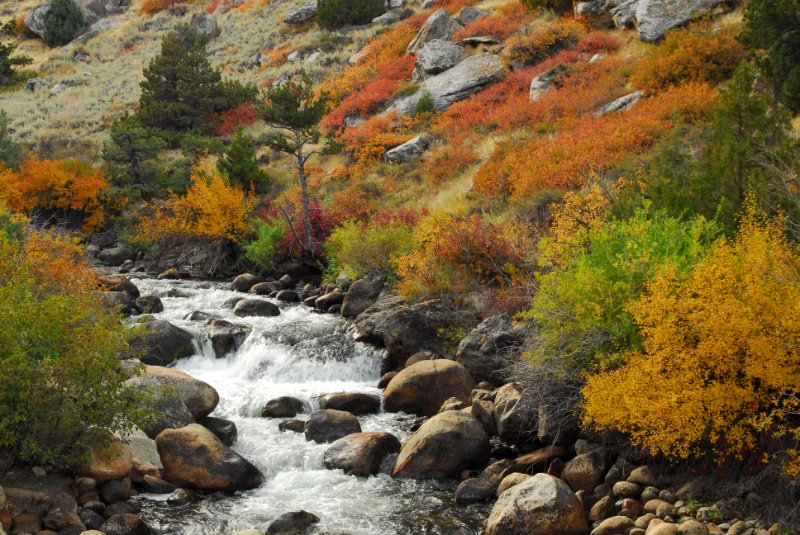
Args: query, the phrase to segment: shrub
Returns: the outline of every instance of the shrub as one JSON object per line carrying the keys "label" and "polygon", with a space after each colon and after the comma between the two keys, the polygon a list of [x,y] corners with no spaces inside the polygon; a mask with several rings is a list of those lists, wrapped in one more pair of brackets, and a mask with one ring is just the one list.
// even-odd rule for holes
{"label": "shrub", "polygon": [[386,4],[384,0],[320,0],[318,3],[316,19],[320,27],[331,30],[343,27],[349,25],[357,25],[366,24],[372,21],[372,19],[381,15],[386,12]]}
{"label": "shrub", "polygon": [[140,13],[147,15],[152,15],[153,13],[167,9],[177,4],[186,2],[188,0],[143,0],[143,1],[140,7]]}
{"label": "shrub", "polygon": [[478,163],[479,157],[466,141],[453,145],[438,146],[428,151],[423,155],[424,168],[424,175],[429,184],[437,185],[457,176],[465,171],[470,167]]}
{"label": "shrub", "polygon": [[590,54],[595,54],[603,52],[608,53],[616,51],[621,45],[620,40],[616,37],[601,31],[595,31],[583,36],[579,39],[577,47],[580,52]]}
{"label": "shrub", "polygon": [[35,155],[28,158],[20,167],[18,172],[8,169],[0,170],[0,200],[4,201],[12,210],[47,219],[54,215],[66,217],[70,221],[74,219],[81,221],[86,232],[99,229],[104,222],[105,212],[101,197],[102,193],[108,186],[101,171],[93,169],[86,164],[74,161],[42,160]]}
{"label": "shrub", "polygon": [[[734,241],[717,241],[709,255],[686,273],[667,265],[648,285],[648,293],[629,308],[645,337],[643,348],[625,356],[627,366],[589,378],[585,389],[585,421],[601,429],[614,429],[627,433],[633,441],[652,453],[682,458],[715,456],[719,460],[751,454],[762,437],[768,441],[786,433],[797,443],[800,433],[795,415],[798,409],[797,386],[800,382],[800,359],[794,342],[800,334],[797,305],[800,300],[800,281],[796,275],[800,256],[784,235],[781,221],[762,219],[750,208]],[[796,450],[787,457],[797,463],[799,456]],[[788,466],[790,472],[798,467]]]}
{"label": "shrub", "polygon": [[245,257],[261,269],[266,271],[272,268],[278,255],[280,244],[285,232],[283,226],[279,224],[269,224],[263,221],[259,221],[256,233],[256,239],[245,245],[243,249],[245,253]]}
{"label": "shrub", "polygon": [[714,31],[706,25],[697,25],[687,28],[674,30],[668,33],[661,45],[654,48],[651,54],[641,62],[632,79],[634,86],[651,93],[671,87],[691,82],[697,82],[715,85],[729,78],[736,67],[744,57],[744,49],[736,40],[735,35],[729,31]]}
{"label": "shrub", "polygon": [[246,126],[255,123],[258,117],[253,102],[249,101],[241,104],[231,109],[220,113],[217,117],[211,118],[211,122],[216,123],[217,125],[214,132],[215,136],[228,136],[234,134],[239,127]]}
{"label": "shrub", "polygon": [[329,272],[334,273],[346,272],[353,280],[368,275],[378,275],[394,277],[397,269],[397,258],[410,250],[413,243],[413,226],[401,221],[389,221],[378,223],[367,223],[350,220],[334,230],[325,245],[325,250],[330,263]]}
{"label": "shrub", "polygon": [[508,40],[506,50],[509,59],[524,66],[534,65],[563,50],[575,47],[584,31],[583,25],[571,18],[565,18],[535,29],[528,34],[517,34]]}
{"label": "shrub", "polygon": [[520,0],[523,5],[530,9],[548,9],[560,12],[566,12],[572,10],[572,0]]}
{"label": "shrub", "polygon": [[239,126],[226,152],[217,160],[217,170],[226,175],[233,186],[258,191],[265,191],[268,187],[269,175],[261,168],[254,149],[251,145],[251,141],[244,133],[243,129]]}
{"label": "shrub", "polygon": [[74,245],[47,234],[30,233],[21,239],[19,234],[6,231],[0,231],[0,451],[7,460],[63,467],[73,467],[86,453],[87,432],[93,428],[126,434],[135,425],[142,425],[143,412],[131,408],[141,405],[138,396],[125,386],[119,353],[126,348],[126,328],[119,321],[118,315],[106,309],[95,289],[96,281],[81,253]]}
{"label": "shrub", "polygon": [[51,47],[64,45],[72,41],[85,26],[85,20],[82,12],[74,0],[53,0],[50,5],[50,9],[47,14],[45,20],[45,29],[43,39]]}
{"label": "shrub", "polygon": [[[21,55],[14,55],[17,47],[15,43],[0,43],[0,86],[12,84],[18,77],[17,68],[31,64],[33,59],[27,56]],[[16,22],[12,20],[4,25],[0,28],[0,33],[13,34],[17,27]]]}
{"label": "shrub", "polygon": [[457,31],[452,38],[455,40],[462,40],[470,37],[483,36],[488,36],[500,41],[503,41],[511,35],[527,22],[528,17],[524,8],[515,2],[513,2],[500,7],[497,14],[491,14],[473,21]]}
{"label": "shrub", "polygon": [[435,110],[435,101],[433,97],[429,91],[425,91],[420,97],[416,105],[415,111],[415,115],[432,114]]}
{"label": "shrub", "polygon": [[22,162],[22,146],[12,138],[9,129],[10,120],[4,111],[0,111],[0,167],[7,167],[15,170]]}

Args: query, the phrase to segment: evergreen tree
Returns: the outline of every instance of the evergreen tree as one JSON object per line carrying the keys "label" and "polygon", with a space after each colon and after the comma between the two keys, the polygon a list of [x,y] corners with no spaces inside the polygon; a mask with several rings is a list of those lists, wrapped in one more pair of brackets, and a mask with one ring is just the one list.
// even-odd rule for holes
{"label": "evergreen tree", "polygon": [[[31,64],[33,60],[27,56],[17,56],[13,55],[17,47],[12,43],[0,43],[0,86],[10,84],[14,82],[16,75],[16,68]],[[9,35],[16,29],[16,22],[12,20],[0,27],[0,34]]]}
{"label": "evergreen tree", "polygon": [[104,146],[103,155],[112,184],[118,187],[134,189],[136,194],[144,198],[150,198],[156,191],[161,175],[157,160],[159,151],[166,147],[165,142],[148,129],[143,127],[136,118],[127,115],[115,121],[110,128],[110,139]]}
{"label": "evergreen tree", "polygon": [[317,11],[317,21],[320,27],[327,29],[336,29],[344,26],[365,24],[370,22],[375,18],[386,12],[386,4],[385,0],[319,0]]}
{"label": "evergreen tree", "polygon": [[326,92],[316,93],[309,78],[304,75],[287,83],[268,89],[264,96],[264,101],[257,109],[260,117],[269,125],[278,130],[266,138],[267,145],[275,150],[292,155],[296,158],[302,197],[304,226],[303,239],[293,227],[291,229],[300,246],[308,257],[313,257],[316,249],[313,236],[310,202],[305,165],[312,155],[323,152],[319,150],[306,151],[307,145],[317,145],[322,135],[316,126],[329,109],[330,97]]}
{"label": "evergreen tree", "polygon": [[50,7],[45,19],[44,41],[51,47],[62,46],[72,41],[85,26],[85,20],[82,12],[74,0],[52,0]]}
{"label": "evergreen tree", "polygon": [[763,53],[762,64],[767,74],[773,77],[776,97],[780,98],[784,104],[794,112],[800,112],[800,0],[749,0],[745,8],[745,30],[742,35],[742,40],[746,45]]}
{"label": "evergreen tree", "polygon": [[206,56],[206,40],[186,26],[181,26],[163,38],[160,55],[154,58],[143,72],[145,80],[141,82],[142,93],[140,99],[139,119],[142,125],[167,131],[180,132],[199,130],[205,126],[209,129],[214,126],[209,120],[213,114],[227,110],[254,98],[256,93],[255,88],[232,82],[223,82],[219,71],[211,67]]}
{"label": "evergreen tree", "polygon": [[22,162],[22,146],[13,139],[9,131],[10,120],[4,111],[0,111],[0,164],[13,169],[17,169]]}
{"label": "evergreen tree", "polygon": [[251,145],[250,139],[246,136],[241,126],[237,130],[227,151],[218,161],[217,166],[220,172],[226,175],[232,184],[244,188],[254,187],[256,191],[265,191],[269,178],[268,174],[260,168],[254,149]]}

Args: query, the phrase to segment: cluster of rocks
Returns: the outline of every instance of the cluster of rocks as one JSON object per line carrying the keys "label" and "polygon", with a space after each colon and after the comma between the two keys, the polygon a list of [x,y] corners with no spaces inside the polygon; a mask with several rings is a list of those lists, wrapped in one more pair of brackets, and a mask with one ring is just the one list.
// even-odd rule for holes
{"label": "cluster of rocks", "polygon": [[[110,24],[102,22],[104,18],[123,12],[129,8],[132,0],[74,0],[82,12],[87,30],[85,35],[90,34],[89,37],[84,37],[78,42],[86,42],[89,38],[98,33],[103,27],[108,28]],[[24,22],[27,29],[42,39],[46,32],[46,24],[47,16],[50,11],[50,2],[34,7],[26,16]]]}

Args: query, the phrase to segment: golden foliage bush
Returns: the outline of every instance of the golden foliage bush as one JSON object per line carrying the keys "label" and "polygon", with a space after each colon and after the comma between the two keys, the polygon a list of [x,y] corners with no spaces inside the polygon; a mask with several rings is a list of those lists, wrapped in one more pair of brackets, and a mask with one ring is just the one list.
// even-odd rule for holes
{"label": "golden foliage bush", "polygon": [[[651,453],[683,458],[710,455],[740,457],[758,447],[760,437],[769,439],[788,434],[799,440],[800,428],[793,414],[798,410],[797,390],[800,385],[800,356],[796,342],[800,337],[800,254],[786,239],[782,221],[763,219],[750,207],[734,240],[719,240],[705,259],[698,262],[688,276],[680,278],[672,267],[666,267],[648,287],[648,293],[630,308],[645,337],[643,351],[625,356],[629,363],[617,370],[590,377],[584,389],[585,422],[598,428],[621,430]],[[789,471],[800,469],[798,451],[789,451],[788,459],[796,464],[787,467]]]}
{"label": "golden foliage bush", "polygon": [[155,207],[153,216],[142,221],[139,228],[139,239],[144,242],[158,242],[166,238],[179,237],[202,238],[212,240],[226,240],[237,244],[253,233],[249,221],[257,202],[256,194],[231,185],[227,177],[221,174],[210,157],[204,157],[198,163],[191,173],[191,184],[184,196],[171,195],[164,205]]}
{"label": "golden foliage bush", "polygon": [[553,23],[542,26],[526,34],[522,33],[515,34],[506,42],[506,55],[513,62],[525,65],[534,65],[543,61],[548,57],[563,50],[575,47],[578,43],[579,39],[585,32],[585,27],[579,22],[572,18],[563,18]]}

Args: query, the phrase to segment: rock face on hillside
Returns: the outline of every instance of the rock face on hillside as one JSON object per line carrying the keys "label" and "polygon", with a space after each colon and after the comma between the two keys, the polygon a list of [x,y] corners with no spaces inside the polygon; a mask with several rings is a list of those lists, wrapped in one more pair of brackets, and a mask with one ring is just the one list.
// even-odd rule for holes
{"label": "rock face on hillside", "polygon": [[417,76],[420,70],[427,74],[438,74],[452,68],[464,58],[465,52],[463,47],[455,43],[446,40],[436,39],[424,45],[417,54],[416,60]]}
{"label": "rock face on hillside", "polygon": [[[87,28],[103,18],[114,14],[121,13],[130,6],[132,0],[75,0],[75,2],[82,11]],[[33,33],[43,39],[46,28],[46,18],[50,8],[49,3],[37,7],[30,11],[25,18],[25,26]]]}
{"label": "rock face on hillside", "polygon": [[452,68],[423,82],[416,93],[395,102],[389,109],[401,115],[411,115],[415,113],[417,104],[422,96],[427,93],[433,98],[436,112],[441,112],[456,102],[462,100],[502,79],[504,74],[504,65],[498,56],[490,54],[480,54],[468,58]]}
{"label": "rock face on hillside", "polygon": [[311,20],[316,16],[317,8],[317,1],[313,0],[292,11],[284,17],[284,23],[292,25],[300,25]]}
{"label": "rock face on hillside", "polygon": [[384,154],[383,159],[389,163],[402,163],[407,161],[416,156],[423,154],[430,146],[433,140],[433,136],[423,135],[418,135],[412,139],[398,146],[391,149]]}
{"label": "rock face on hillside", "polygon": [[722,5],[736,4],[739,0],[640,0],[635,15],[639,38],[644,41],[652,42],[660,40],[668,30],[684,25],[694,18],[701,16],[716,7]]}
{"label": "rock face on hillside", "polygon": [[431,15],[422,27],[416,36],[407,47],[408,54],[415,54],[426,44],[434,40],[450,40],[455,33],[463,26],[451,17],[444,9],[440,9]]}
{"label": "rock face on hillside", "polygon": [[513,326],[510,318],[505,315],[497,315],[486,319],[460,342],[456,356],[456,360],[466,368],[477,382],[486,381],[495,384],[501,384],[507,356],[516,348],[521,347],[528,333],[525,329]]}

